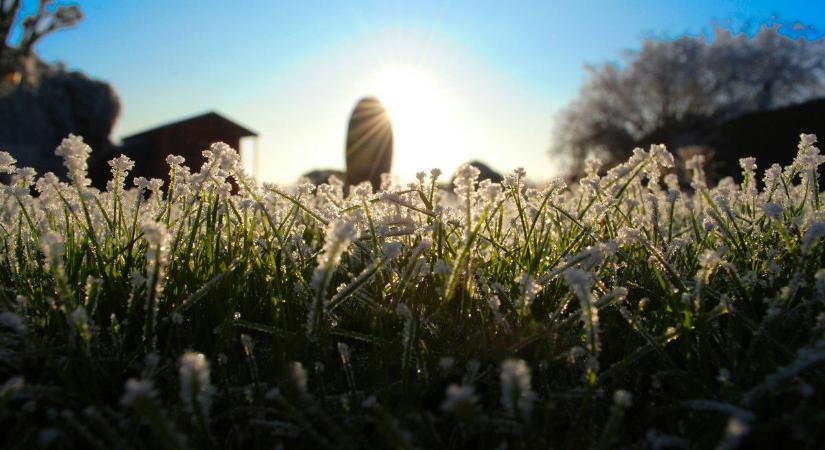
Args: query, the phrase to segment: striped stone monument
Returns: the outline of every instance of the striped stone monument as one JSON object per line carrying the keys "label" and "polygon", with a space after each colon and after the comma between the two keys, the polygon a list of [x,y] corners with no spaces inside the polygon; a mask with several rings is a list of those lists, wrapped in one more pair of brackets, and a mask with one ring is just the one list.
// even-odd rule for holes
{"label": "striped stone monument", "polygon": [[379,190],[381,182],[381,174],[390,172],[392,162],[393,144],[393,136],[391,123],[386,110],[379,100],[374,97],[366,97],[358,101],[350,117],[346,145],[346,179],[347,185],[352,186],[364,181],[369,181],[374,190]]}

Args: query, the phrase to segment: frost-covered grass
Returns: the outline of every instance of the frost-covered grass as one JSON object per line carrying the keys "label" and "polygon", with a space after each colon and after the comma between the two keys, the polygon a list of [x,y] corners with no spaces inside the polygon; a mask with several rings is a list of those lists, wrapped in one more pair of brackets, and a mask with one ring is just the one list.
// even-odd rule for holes
{"label": "frost-covered grass", "polygon": [[768,168],[758,186],[754,160],[743,159],[743,184],[725,180],[713,189],[705,185],[701,159],[692,160],[693,187],[682,191],[674,175],[663,176],[674,160],[662,146],[636,151],[629,161],[599,177],[595,163],[580,184],[569,188],[558,180],[539,189],[525,188],[522,170],[509,175],[502,185],[475,182],[479,172],[466,165],[457,172],[455,195],[438,190],[437,171],[419,176],[419,182],[374,193],[362,184],[345,197],[340,183],[289,188],[256,184],[240,172],[237,153],[221,143],[211,146],[205,166],[191,174],[181,157],[169,156],[170,183],[126,178],[133,163],[123,156],[111,162],[113,177],[105,193],[88,187],[85,160],[91,150],[77,137],[67,138],[56,152],[65,158],[70,182],[15,166],[12,157],[0,152],[0,170],[12,178],[0,196],[0,428],[0,447],[149,448],[387,448],[656,448],[815,447],[825,440],[825,210],[815,171],[823,161],[813,136],[803,135],[793,165]]}

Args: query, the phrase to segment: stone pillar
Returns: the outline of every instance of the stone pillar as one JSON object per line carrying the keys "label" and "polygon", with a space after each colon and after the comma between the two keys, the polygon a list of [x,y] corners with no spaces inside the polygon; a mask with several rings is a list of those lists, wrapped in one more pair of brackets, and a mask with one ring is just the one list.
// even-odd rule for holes
{"label": "stone pillar", "polygon": [[360,100],[356,105],[350,118],[346,146],[346,182],[350,187],[364,181],[369,181],[372,185],[374,190],[378,190],[381,182],[381,174],[390,172],[392,162],[393,142],[392,127],[386,109],[376,97],[367,97]]}

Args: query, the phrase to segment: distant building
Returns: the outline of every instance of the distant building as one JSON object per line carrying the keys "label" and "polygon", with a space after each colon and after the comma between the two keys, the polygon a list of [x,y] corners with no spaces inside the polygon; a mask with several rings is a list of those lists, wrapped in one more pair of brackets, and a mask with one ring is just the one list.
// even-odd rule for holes
{"label": "distant building", "polygon": [[134,176],[165,179],[168,175],[169,168],[165,160],[168,154],[176,154],[184,157],[188,166],[194,171],[198,170],[205,160],[201,153],[215,142],[224,142],[240,152],[242,138],[257,137],[257,133],[215,112],[209,112],[204,114],[163,125],[123,138],[122,145],[95,162],[94,181],[99,186],[110,178],[107,161],[121,154],[125,155],[135,161]]}
{"label": "distant building", "polygon": [[[797,146],[801,132],[816,134],[821,142],[825,140],[825,98],[820,98],[802,103],[771,110],[748,113],[728,120],[720,124],[702,129],[690,129],[683,131],[671,131],[652,134],[638,144],[645,148],[651,144],[665,143],[672,152],[688,157],[701,152],[706,158],[706,173],[713,184],[726,175],[741,181],[740,158],[752,156],[756,158],[758,167],[760,172],[774,164],[789,165],[797,155]],[[686,185],[692,174],[686,172],[682,166],[682,182]],[[821,179],[825,181],[825,165],[820,170]]]}

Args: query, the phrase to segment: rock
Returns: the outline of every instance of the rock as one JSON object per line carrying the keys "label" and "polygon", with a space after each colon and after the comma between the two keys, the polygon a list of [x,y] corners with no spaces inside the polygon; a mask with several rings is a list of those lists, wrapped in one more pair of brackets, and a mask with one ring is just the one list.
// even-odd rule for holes
{"label": "rock", "polygon": [[93,149],[90,166],[94,165],[96,158],[110,150],[112,146],[109,136],[120,110],[120,103],[117,95],[109,84],[89,78],[82,73],[48,67],[39,77],[36,84],[5,84],[0,91],[0,145],[2,149],[10,152],[19,162],[19,166],[32,166],[40,173],[51,171],[61,175],[63,171],[61,159],[54,155],[55,148],[70,133],[81,136]]}
{"label": "rock", "polygon": [[343,171],[334,169],[318,169],[305,173],[302,177],[307,179],[311,182],[317,186],[318,185],[329,182],[330,177],[334,176],[341,180],[342,182],[346,179],[346,175]]}

